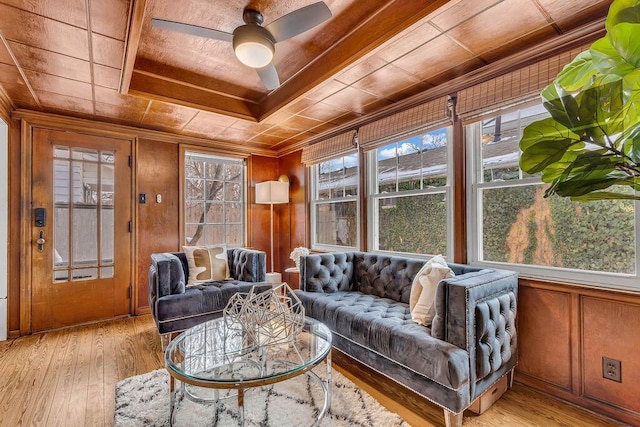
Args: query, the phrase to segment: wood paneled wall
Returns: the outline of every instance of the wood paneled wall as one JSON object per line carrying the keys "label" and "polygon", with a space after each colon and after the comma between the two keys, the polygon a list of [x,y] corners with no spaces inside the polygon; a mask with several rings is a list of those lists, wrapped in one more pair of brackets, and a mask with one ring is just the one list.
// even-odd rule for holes
{"label": "wood paneled wall", "polygon": [[[277,180],[280,174],[278,160],[273,158],[258,156],[251,156],[247,161],[247,202],[248,206],[247,231],[247,241],[246,246],[267,252],[267,271],[270,271],[270,206],[265,204],[255,204],[255,185],[260,182],[272,180]],[[286,210],[286,205],[274,205],[274,251],[275,253],[274,264],[275,271],[279,271],[278,266],[280,265],[279,244],[286,238],[281,232],[279,219]]]}
{"label": "wood paneled wall", "polygon": [[8,296],[8,326],[9,336],[13,337],[19,335],[20,325],[20,229],[21,207],[21,150],[20,146],[21,128],[21,121],[12,119],[9,123],[9,217],[8,284],[7,290]]}
{"label": "wood paneled wall", "polygon": [[[517,381],[584,407],[634,425],[640,425],[640,356],[640,295],[631,293],[521,279],[518,304],[519,364],[516,370]],[[621,361],[622,383],[602,378],[602,360],[604,356]]]}
{"label": "wood paneled wall", "polygon": [[[148,293],[147,276],[151,253],[179,251],[181,244],[179,237],[179,208],[180,204],[179,193],[180,180],[179,175],[179,145],[170,143],[142,139],[138,141],[136,153],[136,189],[134,193],[137,213],[136,236],[137,243],[136,266],[136,290],[137,294],[134,302],[136,314],[148,311]],[[146,204],[137,203],[140,192],[146,194]],[[156,203],[156,195],[162,195],[162,203]]]}
{"label": "wood paneled wall", "polygon": [[286,273],[284,269],[295,266],[289,256],[294,247],[310,247],[308,224],[308,218],[307,169],[301,162],[301,151],[297,151],[279,159],[280,173],[287,175],[290,181],[290,204],[281,211],[280,222],[281,235],[280,248],[280,270],[283,275],[283,280],[293,287],[298,287],[299,275],[294,273]]}

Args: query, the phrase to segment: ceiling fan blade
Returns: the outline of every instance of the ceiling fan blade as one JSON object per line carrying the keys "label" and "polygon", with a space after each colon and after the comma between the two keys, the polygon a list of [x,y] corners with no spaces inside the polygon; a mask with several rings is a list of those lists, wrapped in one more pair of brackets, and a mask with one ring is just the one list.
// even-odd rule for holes
{"label": "ceiling fan blade", "polygon": [[230,42],[233,40],[233,34],[198,26],[160,19],[152,18],[152,25],[156,27],[163,28],[178,32],[201,37]]}
{"label": "ceiling fan blade", "polygon": [[329,19],[332,15],[331,11],[325,3],[320,1],[289,13],[275,20],[265,27],[272,35],[275,41],[279,42],[295,36],[304,32],[320,24]]}
{"label": "ceiling fan blade", "polygon": [[273,90],[279,87],[280,83],[277,71],[273,63],[271,63],[266,66],[261,68],[257,68],[256,70],[259,76],[265,87],[269,90]]}

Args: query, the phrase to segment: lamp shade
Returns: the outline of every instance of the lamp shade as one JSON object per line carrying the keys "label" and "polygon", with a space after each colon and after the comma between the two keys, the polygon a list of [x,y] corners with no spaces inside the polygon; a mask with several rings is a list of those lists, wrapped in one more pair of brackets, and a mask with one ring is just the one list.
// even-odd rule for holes
{"label": "lamp shade", "polygon": [[258,204],[281,204],[289,202],[289,183],[277,181],[266,181],[255,185],[255,202]]}

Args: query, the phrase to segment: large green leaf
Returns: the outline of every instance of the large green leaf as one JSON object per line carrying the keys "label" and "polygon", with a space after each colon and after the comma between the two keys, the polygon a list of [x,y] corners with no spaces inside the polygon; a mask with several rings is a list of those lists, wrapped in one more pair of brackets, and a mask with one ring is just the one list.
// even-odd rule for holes
{"label": "large green leaf", "polygon": [[625,103],[624,118],[625,127],[628,129],[633,128],[640,123],[640,68],[624,77],[623,82],[623,90]]}
{"label": "large green leaf", "polygon": [[543,101],[543,105],[553,118],[555,120],[570,129],[578,129],[580,126],[580,121],[578,115],[578,105],[574,97],[564,91],[562,87],[553,83],[552,83],[543,90],[541,94]]}
{"label": "large green leaf", "polygon": [[593,192],[580,196],[570,197],[571,201],[582,202],[617,199],[640,200],[640,195],[629,194],[616,192],[606,191],[599,191]]}
{"label": "large green leaf", "polygon": [[607,150],[603,149],[595,151],[588,151],[579,155],[576,159],[554,183],[547,191],[549,193],[555,193],[563,197],[572,196],[580,196],[591,192],[605,189],[613,185],[620,185],[625,183],[630,178],[616,168],[619,160],[616,156],[606,155]]}
{"label": "large green leaf", "polygon": [[606,22],[607,36],[618,53],[623,58],[629,63],[636,67],[640,67],[640,39],[637,34],[640,34],[640,0],[616,0],[611,5]]}
{"label": "large green leaf", "polygon": [[593,67],[601,74],[608,75],[610,74],[622,77],[637,68],[632,64],[628,62],[621,56],[613,45],[609,37],[603,37],[592,44],[590,48],[591,57],[593,62]]}
{"label": "large green leaf", "polygon": [[637,124],[634,128],[630,130],[628,136],[623,136],[622,149],[625,155],[629,157],[630,160],[640,166],[640,124]]}
{"label": "large green leaf", "polygon": [[530,124],[524,130],[520,146],[522,153],[520,160],[520,165],[521,169],[528,173],[533,174],[540,172],[552,164],[562,159],[567,150],[572,149],[576,150],[584,147],[584,143],[580,140],[579,136],[574,133],[565,126],[557,122],[552,118],[548,118]]}
{"label": "large green leaf", "polygon": [[[622,132],[624,129],[624,121],[621,115],[623,108],[623,91],[622,80],[616,78],[610,79],[604,77],[594,86],[577,94],[576,99],[578,106],[578,114],[582,128],[580,131],[572,129],[575,133],[583,135],[582,130],[586,133],[591,141],[601,146],[606,146],[608,141],[607,136]],[[607,83],[606,80],[614,80]]]}
{"label": "large green leaf", "polygon": [[567,91],[572,92],[580,89],[588,84],[593,76],[597,73],[597,69],[594,66],[590,50],[581,53],[571,62],[565,66],[555,79],[555,83],[559,85]]}

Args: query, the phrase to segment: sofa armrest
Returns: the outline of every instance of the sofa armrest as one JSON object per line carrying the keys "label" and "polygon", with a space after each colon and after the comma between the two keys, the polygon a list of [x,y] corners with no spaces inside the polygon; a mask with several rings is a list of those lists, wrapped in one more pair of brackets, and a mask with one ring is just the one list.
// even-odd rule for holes
{"label": "sofa armrest", "polygon": [[309,292],[332,293],[338,291],[344,291],[349,290],[353,275],[353,253],[326,253],[324,254],[313,254],[300,257],[300,289]]}
{"label": "sofa armrest", "polygon": [[466,350],[470,356],[471,365],[470,375],[471,383],[502,374],[511,369],[517,363],[517,340],[516,325],[518,284],[517,273],[503,270],[486,269],[472,272],[441,281],[438,286],[435,299],[436,313],[432,325],[432,335]]}
{"label": "sofa armrest", "polygon": [[149,292],[150,306],[152,298],[154,301],[164,296],[174,294],[184,293],[186,284],[184,268],[180,260],[175,255],[168,253],[157,253],[151,255],[151,265],[148,272],[149,284]]}
{"label": "sofa armrest", "polygon": [[229,264],[230,274],[233,279],[246,282],[266,282],[266,252],[242,248],[228,249],[227,255]]}

